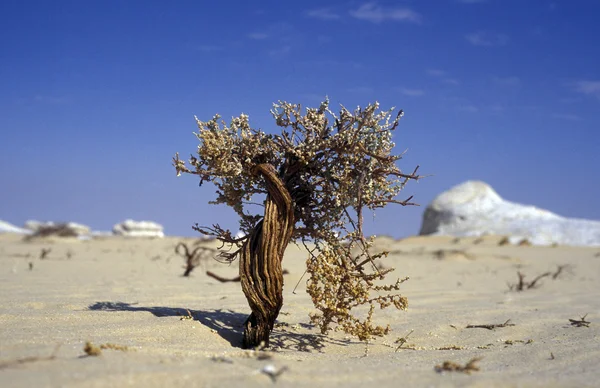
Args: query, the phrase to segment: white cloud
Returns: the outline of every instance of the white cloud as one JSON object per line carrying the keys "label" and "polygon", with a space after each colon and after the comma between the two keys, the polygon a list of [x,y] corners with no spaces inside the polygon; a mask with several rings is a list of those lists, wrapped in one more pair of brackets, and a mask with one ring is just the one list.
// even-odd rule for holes
{"label": "white cloud", "polygon": [[326,94],[308,93],[303,93],[299,95],[302,99],[309,101],[312,103],[319,103],[323,102],[326,97]]}
{"label": "white cloud", "polygon": [[447,72],[443,70],[439,69],[429,69],[426,71],[428,75],[435,77],[440,78],[442,82],[450,85],[459,85],[460,83],[457,79],[448,77],[444,78],[441,78],[447,75]]}
{"label": "white cloud", "polygon": [[504,112],[505,110],[504,106],[503,106],[500,104],[494,104],[490,106],[490,108],[493,112],[498,113]]}
{"label": "white cloud", "polygon": [[361,69],[365,66],[361,63],[352,61],[348,61],[328,59],[310,59],[312,60],[301,61],[297,61],[295,65],[313,67],[317,67],[321,68],[324,67],[335,68],[333,67],[342,68]]}
{"label": "white cloud", "polygon": [[339,19],[342,17],[340,15],[332,11],[331,8],[321,8],[312,10],[306,12],[307,16],[318,19],[325,20],[334,20]]}
{"label": "white cloud", "polygon": [[496,85],[510,87],[517,87],[521,85],[521,81],[519,77],[513,76],[504,77],[500,77],[494,76],[496,77],[492,77],[492,80]]}
{"label": "white cloud", "polygon": [[564,97],[559,99],[559,102],[563,104],[573,104],[581,102],[582,98],[578,97],[577,98],[573,97]]}
{"label": "white cloud", "polygon": [[319,35],[317,38],[317,42],[320,44],[325,44],[333,42],[333,38],[329,36],[323,35]]}
{"label": "white cloud", "polygon": [[573,83],[572,86],[575,91],[584,94],[588,95],[592,95],[600,98],[600,81],[582,80]]}
{"label": "white cloud", "polygon": [[364,94],[372,94],[374,91],[374,89],[370,87],[362,86],[364,87],[358,87],[348,88],[347,91],[351,93]]}
{"label": "white cloud", "polygon": [[355,18],[361,20],[365,20],[374,23],[380,23],[387,20],[394,21],[408,22],[417,23],[417,24],[421,22],[421,15],[409,8],[397,7],[399,8],[384,8],[373,2],[362,4],[357,10],[349,11],[350,15]]}
{"label": "white cloud", "polygon": [[442,80],[444,81],[443,82],[450,85],[455,85],[455,86],[460,84],[460,81],[456,80],[458,79],[450,78],[446,78]]}
{"label": "white cloud", "polygon": [[443,76],[447,73],[443,70],[437,69],[428,69],[427,72],[427,74],[432,76],[439,77]]}
{"label": "white cloud", "polygon": [[461,111],[473,113],[477,113],[479,110],[476,106],[469,104],[465,105],[463,105],[458,107],[458,110]]}
{"label": "white cloud", "polygon": [[265,33],[261,33],[255,32],[257,33],[252,33],[248,34],[248,36],[250,39],[261,40],[268,38],[269,35]]}
{"label": "white cloud", "polygon": [[557,113],[559,114],[552,114],[551,117],[553,118],[565,120],[574,121],[581,121],[582,119],[580,116],[572,114],[563,114]]}
{"label": "white cloud", "polygon": [[465,39],[470,43],[475,46],[488,46],[486,47],[495,46],[502,46],[507,44],[509,40],[508,35],[496,33],[494,34],[482,31],[477,32],[465,35]]}
{"label": "white cloud", "polygon": [[425,93],[423,90],[419,89],[415,89],[401,88],[400,91],[402,94],[413,97],[419,96],[423,96]]}
{"label": "white cloud", "polygon": [[204,45],[199,45],[201,46],[196,46],[196,49],[200,51],[207,52],[211,52],[220,51],[224,49],[224,48],[220,46]]}
{"label": "white cloud", "polygon": [[271,50],[268,53],[270,57],[276,58],[280,57],[285,56],[290,53],[292,48],[289,44],[280,48]]}
{"label": "white cloud", "polygon": [[65,104],[69,102],[69,99],[65,97],[46,95],[39,95],[39,94],[34,96],[34,101],[40,103],[44,104],[59,105]]}

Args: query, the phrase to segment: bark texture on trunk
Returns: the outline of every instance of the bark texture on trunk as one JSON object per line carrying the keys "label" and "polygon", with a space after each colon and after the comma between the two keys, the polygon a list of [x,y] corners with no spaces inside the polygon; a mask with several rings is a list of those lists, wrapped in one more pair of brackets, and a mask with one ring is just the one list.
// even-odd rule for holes
{"label": "bark texture on trunk", "polygon": [[273,166],[269,164],[261,164],[256,167],[256,173],[261,175],[265,179],[268,193],[265,204],[265,211],[263,220],[257,224],[243,247],[240,256],[240,274],[242,289],[247,299],[252,312],[245,324],[243,342],[243,348],[254,348],[262,344],[269,346],[269,336],[283,303],[283,278],[281,261],[286,248],[291,239],[294,228],[294,213],[292,201],[290,194],[277,174]]}

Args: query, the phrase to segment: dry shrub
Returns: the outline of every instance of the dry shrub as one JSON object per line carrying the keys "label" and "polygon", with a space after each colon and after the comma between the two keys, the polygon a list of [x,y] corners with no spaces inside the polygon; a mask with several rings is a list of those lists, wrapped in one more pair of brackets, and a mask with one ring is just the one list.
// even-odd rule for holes
{"label": "dry shrub", "polygon": [[[230,205],[240,217],[240,229],[245,236],[235,239],[231,231],[216,224],[209,227],[195,226],[196,231],[218,238],[227,249],[220,252],[220,258],[227,263],[239,258],[241,284],[252,311],[245,325],[244,347],[268,345],[269,335],[283,303],[283,280],[281,263],[288,242],[313,243],[316,249],[308,249],[309,293],[321,314],[311,316],[324,333],[334,326],[363,340],[385,334],[388,329],[371,323],[375,305],[384,308],[392,305],[402,310],[407,307],[406,298],[394,293],[405,279],[399,280],[388,286],[375,285],[393,269],[379,270],[376,262],[384,253],[374,254],[370,252],[373,242],[365,238],[363,232],[363,211],[381,208],[389,204],[412,205],[411,198],[396,200],[397,196],[409,180],[419,180],[416,167],[412,173],[403,173],[395,163],[403,157],[393,154],[392,134],[404,112],[380,111],[377,103],[351,111],[342,106],[338,114],[331,111],[327,99],[317,108],[308,108],[303,112],[301,105],[282,102],[274,104],[271,112],[277,126],[283,129],[280,134],[270,134],[251,128],[247,114],[234,117],[228,125],[217,115],[206,122],[197,119],[199,144],[197,154],[190,157],[189,166],[176,155],[174,162],[178,175],[184,173],[199,175],[200,183],[211,182],[217,187],[217,199],[210,203]],[[361,320],[351,311],[357,306],[370,306],[366,319]],[[262,213],[256,214],[256,203],[263,207]]]}

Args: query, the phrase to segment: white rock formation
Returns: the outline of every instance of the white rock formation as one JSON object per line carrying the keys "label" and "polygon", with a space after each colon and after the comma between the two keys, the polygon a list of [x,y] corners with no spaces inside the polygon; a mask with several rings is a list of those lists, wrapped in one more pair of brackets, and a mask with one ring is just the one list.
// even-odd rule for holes
{"label": "white rock formation", "polygon": [[113,234],[121,236],[132,237],[164,237],[163,226],[157,223],[149,221],[135,221],[128,219],[121,223],[117,224],[113,227]]}
{"label": "white rock formation", "polygon": [[25,228],[32,232],[33,237],[55,236],[60,237],[84,237],[90,235],[90,228],[84,225],[72,222],[59,223],[49,222],[43,222],[30,220],[25,222]]}
{"label": "white rock formation", "polygon": [[0,220],[0,233],[12,233],[25,234],[29,234],[32,232],[29,230],[17,227],[7,222]]}
{"label": "white rock formation", "polygon": [[110,237],[114,236],[113,232],[111,231],[94,231],[94,229],[91,233],[91,237]]}
{"label": "white rock formation", "polygon": [[600,245],[600,221],[565,218],[545,210],[504,200],[486,183],[479,181],[467,181],[437,196],[425,210],[420,235],[480,236],[490,234],[510,236],[511,241],[527,239],[533,244],[540,245],[549,245],[555,243],[565,245],[596,246]]}

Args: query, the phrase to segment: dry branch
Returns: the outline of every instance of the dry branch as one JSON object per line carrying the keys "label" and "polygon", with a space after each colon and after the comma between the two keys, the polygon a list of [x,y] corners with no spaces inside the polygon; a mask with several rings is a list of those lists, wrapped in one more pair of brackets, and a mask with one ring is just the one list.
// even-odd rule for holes
{"label": "dry branch", "polygon": [[515,284],[508,284],[510,291],[515,291],[520,292],[529,289],[537,288],[540,280],[546,277],[550,277],[554,280],[558,279],[565,271],[571,269],[571,265],[567,264],[566,265],[558,265],[556,271],[552,272],[548,271],[541,274],[536,277],[531,281],[527,282],[524,280],[526,275],[525,275],[518,270],[517,274],[519,278],[519,282]]}
{"label": "dry branch", "polygon": [[42,357],[35,356],[27,357],[19,359],[0,362],[0,369],[3,369],[23,364],[41,361],[47,361],[54,360],[56,357],[59,349],[61,345],[59,344],[54,349],[50,356]]}
{"label": "dry branch", "polygon": [[[185,270],[183,276],[188,277],[193,270],[199,265],[202,260],[207,259],[210,254],[215,252],[215,250],[207,247],[203,247],[199,246],[190,251],[189,247],[183,242],[179,242],[175,247],[175,253],[180,255],[184,257],[186,261],[184,266]],[[183,252],[180,250],[183,249]]]}
{"label": "dry branch", "polygon": [[42,248],[40,252],[39,259],[43,259],[42,260],[47,258],[47,255],[53,250],[50,248]]}
{"label": "dry branch", "polygon": [[206,275],[215,279],[222,283],[229,282],[238,282],[241,280],[240,276],[237,276],[233,278],[226,278],[218,275],[210,271],[208,271],[207,270]]}
{"label": "dry branch", "polygon": [[492,324],[472,325],[467,325],[466,328],[481,328],[490,330],[494,330],[496,328],[500,328],[512,326],[516,326],[514,325],[516,324],[510,323],[509,324],[510,320],[509,318],[506,322],[499,324]]}
{"label": "dry branch", "polygon": [[578,320],[574,319],[569,319],[571,325],[577,327],[589,327],[589,326],[591,323],[592,322],[586,321],[586,318],[588,314],[586,314]]}
{"label": "dry branch", "polygon": [[[222,283],[229,282],[238,282],[242,279],[238,276],[231,278],[226,278],[216,274],[214,272],[208,271],[207,270],[206,275],[213,278]],[[282,273],[283,274],[289,274],[289,270],[284,269]]]}

